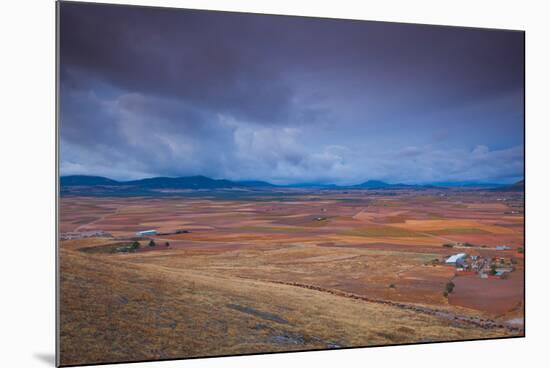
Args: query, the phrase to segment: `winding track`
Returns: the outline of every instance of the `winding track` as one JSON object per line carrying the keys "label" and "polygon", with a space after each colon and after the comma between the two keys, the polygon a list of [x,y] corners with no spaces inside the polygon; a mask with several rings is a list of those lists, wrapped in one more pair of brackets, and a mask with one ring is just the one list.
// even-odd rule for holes
{"label": "winding track", "polygon": [[475,317],[456,314],[448,311],[432,308],[416,305],[371,298],[343,291],[325,288],[313,285],[304,284],[293,282],[289,282],[269,280],[260,280],[260,281],[273,283],[303,288],[327,293],[338,296],[374,303],[392,306],[400,309],[413,311],[419,313],[440,317],[458,323],[465,324],[486,329],[505,329],[511,333],[520,334],[524,332],[523,328],[509,325],[492,320]]}

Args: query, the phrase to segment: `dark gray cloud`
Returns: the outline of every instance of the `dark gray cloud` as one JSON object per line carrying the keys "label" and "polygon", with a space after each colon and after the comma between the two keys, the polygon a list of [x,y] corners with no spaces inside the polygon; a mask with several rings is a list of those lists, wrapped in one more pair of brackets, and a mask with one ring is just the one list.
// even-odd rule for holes
{"label": "dark gray cloud", "polygon": [[236,179],[261,179],[279,182],[324,181],[347,183],[373,178],[392,181],[421,182],[459,180],[510,181],[523,176],[523,33],[517,32],[309,18],[87,4],[61,3],[60,18],[61,138],[61,169],[63,174],[79,173],[105,175],[120,179],[159,175],[206,175]]}

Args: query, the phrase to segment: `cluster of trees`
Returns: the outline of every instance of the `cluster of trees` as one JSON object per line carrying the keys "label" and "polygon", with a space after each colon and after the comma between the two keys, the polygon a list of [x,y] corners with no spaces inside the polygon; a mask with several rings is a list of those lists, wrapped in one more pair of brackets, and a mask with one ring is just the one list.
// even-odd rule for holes
{"label": "cluster of trees", "polygon": [[111,253],[123,253],[132,252],[138,249],[140,246],[139,242],[135,241],[132,242],[128,244],[125,244],[119,247],[117,247],[111,250]]}
{"label": "cluster of trees", "polygon": [[[151,239],[148,244],[149,247],[155,247],[156,245],[155,241]],[[171,246],[170,245],[170,243],[169,242],[165,242],[164,246],[165,245],[167,247]]]}
{"label": "cluster of trees", "polygon": [[[130,243],[128,243],[123,246],[114,249],[114,252],[132,252],[140,248],[140,243],[137,241],[133,241]],[[149,247],[154,247],[157,245],[154,240],[151,239],[148,244]],[[171,246],[169,242],[166,242],[163,244],[167,247]]]}
{"label": "cluster of trees", "polygon": [[435,266],[439,264],[440,262],[440,260],[436,258],[435,258],[431,260],[426,262],[426,263],[423,264],[426,266]]}
{"label": "cluster of trees", "polygon": [[444,293],[442,294],[446,297],[454,290],[455,284],[451,281],[446,284]]}

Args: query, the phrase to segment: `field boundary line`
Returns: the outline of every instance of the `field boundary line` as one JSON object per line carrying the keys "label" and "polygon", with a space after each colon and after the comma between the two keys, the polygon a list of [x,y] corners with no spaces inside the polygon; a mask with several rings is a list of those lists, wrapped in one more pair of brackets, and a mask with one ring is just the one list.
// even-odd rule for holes
{"label": "field boundary line", "polygon": [[243,277],[239,277],[245,279],[272,283],[303,288],[331,294],[337,296],[373,303],[391,306],[401,309],[438,317],[459,323],[471,325],[485,329],[505,329],[513,333],[523,333],[523,329],[521,328],[500,323],[494,320],[456,314],[448,311],[427,307],[417,305],[372,298],[363,296],[348,292],[326,288],[318,286],[293,282],[289,282],[273,280],[258,279]]}

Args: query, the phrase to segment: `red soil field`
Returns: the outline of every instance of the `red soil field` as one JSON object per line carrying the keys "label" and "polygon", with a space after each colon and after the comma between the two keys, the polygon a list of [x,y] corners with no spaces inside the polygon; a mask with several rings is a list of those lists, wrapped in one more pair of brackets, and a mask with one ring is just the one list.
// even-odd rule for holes
{"label": "red soil field", "polygon": [[504,314],[522,305],[524,294],[523,286],[524,280],[523,271],[517,271],[510,274],[507,279],[492,278],[482,279],[476,275],[459,276],[454,278],[455,289],[449,296],[449,302],[454,305],[486,311],[496,315]]}

